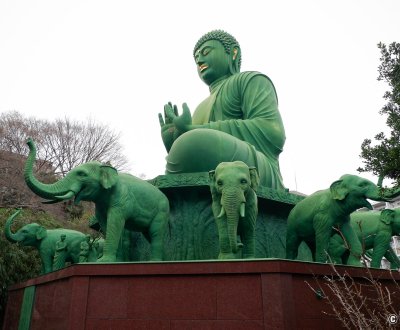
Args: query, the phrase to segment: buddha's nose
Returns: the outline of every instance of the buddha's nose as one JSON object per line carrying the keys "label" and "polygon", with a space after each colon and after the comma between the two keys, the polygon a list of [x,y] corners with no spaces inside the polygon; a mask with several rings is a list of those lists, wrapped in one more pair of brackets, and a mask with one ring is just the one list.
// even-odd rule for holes
{"label": "buddha's nose", "polygon": [[204,64],[204,61],[200,60],[197,60],[196,63],[198,67],[199,67]]}

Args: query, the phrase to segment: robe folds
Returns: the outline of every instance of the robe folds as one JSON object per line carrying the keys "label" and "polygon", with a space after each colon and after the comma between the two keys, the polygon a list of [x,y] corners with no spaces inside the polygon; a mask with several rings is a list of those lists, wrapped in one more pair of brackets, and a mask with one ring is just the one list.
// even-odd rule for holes
{"label": "robe folds", "polygon": [[210,95],[196,109],[192,118],[192,124],[202,126],[185,133],[175,140],[167,157],[166,173],[178,173],[199,172],[213,170],[221,162],[240,160],[251,166],[257,167],[261,185],[276,189],[284,189],[279,167],[279,155],[283,148],[285,140],[285,133],[283,123],[278,108],[278,101],[274,85],[268,77],[258,72],[253,72],[238,73],[217,81],[210,86]]}

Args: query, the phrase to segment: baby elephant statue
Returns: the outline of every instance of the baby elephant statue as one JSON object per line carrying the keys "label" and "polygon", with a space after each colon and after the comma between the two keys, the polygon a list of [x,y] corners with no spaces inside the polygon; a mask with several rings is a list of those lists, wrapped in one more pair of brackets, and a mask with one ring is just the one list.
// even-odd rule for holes
{"label": "baby elephant statue", "polygon": [[[30,246],[34,247],[38,250],[42,263],[42,274],[64,267],[65,262],[79,263],[80,246],[81,242],[85,240],[85,234],[77,231],[66,229],[47,229],[36,223],[31,223],[24,226],[14,233],[10,229],[15,217],[19,214],[21,210],[18,210],[7,219],[5,226],[5,236],[11,243],[19,243],[24,246]],[[64,234],[65,236],[65,247],[62,265],[53,268],[53,263],[56,252],[56,245]]]}
{"label": "baby elephant statue", "polygon": [[256,168],[249,168],[244,162],[238,161],[233,162],[223,162],[218,165],[214,171],[210,171],[210,184],[212,199],[212,210],[218,227],[220,253],[217,259],[234,259],[238,249],[237,236],[239,233],[243,246],[242,254],[243,258],[254,258],[255,254],[255,227],[258,209],[256,191],[258,186],[259,180],[258,174]]}
{"label": "baby elephant statue", "polygon": [[[400,261],[396,254],[390,246],[392,236],[400,235],[400,209],[387,209],[380,211],[362,211],[351,213],[351,225],[362,245],[365,251],[372,249],[371,262],[371,267],[380,268],[382,258],[385,257],[391,264],[391,269],[396,269],[400,267]],[[348,251],[347,246],[340,235],[339,234],[332,236],[329,249],[329,253],[333,261],[337,263],[345,263],[347,258]]]}
{"label": "baby elephant statue", "polygon": [[36,194],[43,198],[51,200],[47,203],[54,203],[75,197],[75,205],[82,200],[95,202],[95,216],[105,237],[103,256],[97,261],[104,262],[115,262],[118,247],[124,227],[129,230],[142,232],[151,245],[151,260],[162,260],[163,248],[163,239],[167,228],[169,212],[169,202],[167,198],[159,189],[147,182],[129,174],[118,173],[116,169],[108,165],[96,161],[85,163],[74,168],[62,179],[52,184],[45,184],[38,181],[33,174],[32,170],[36,155],[36,147],[30,138],[27,142],[30,150],[24,170],[25,181],[30,189]]}
{"label": "baby elephant statue", "polygon": [[367,199],[378,201],[389,201],[393,196],[381,192],[381,188],[370,181],[355,175],[350,175],[346,174],[336,181],[332,183],[329,189],[318,191],[307,197],[295,205],[288,216],[286,246],[286,259],[296,259],[299,245],[303,241],[307,244],[311,251],[314,261],[324,263],[326,262],[330,239],[336,232],[335,228],[341,232],[349,245],[350,253],[347,264],[352,265],[361,266],[360,260],[362,251],[362,246],[350,223],[350,214],[361,207],[373,208]]}

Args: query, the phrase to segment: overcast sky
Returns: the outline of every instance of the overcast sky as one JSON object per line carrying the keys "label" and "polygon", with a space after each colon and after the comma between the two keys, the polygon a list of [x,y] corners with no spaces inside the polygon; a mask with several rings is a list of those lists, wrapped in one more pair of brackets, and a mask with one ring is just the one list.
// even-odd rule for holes
{"label": "overcast sky", "polygon": [[[181,105],[185,101],[192,111],[208,94],[208,88],[198,77],[192,55],[193,46],[203,34],[213,29],[223,29],[235,36],[242,48],[242,71],[255,70],[268,75],[274,83],[278,93],[280,110],[285,126],[287,139],[280,161],[284,183],[288,188],[309,194],[317,190],[326,188],[344,173],[357,174],[356,169],[363,164],[359,157],[361,144],[364,138],[370,138],[386,128],[385,118],[378,114],[384,103],[382,96],[387,86],[377,80],[380,53],[376,43],[400,42],[400,0],[265,1],[205,0],[199,2],[171,0],[149,1],[103,1],[99,0],[39,1],[1,0],[0,5],[0,112],[16,110],[28,116],[51,119],[67,116],[72,119],[83,120],[91,117],[122,133],[122,140],[133,174],[145,173],[148,179],[164,173],[166,152],[161,141],[157,115],[168,101]],[[370,174],[360,175],[376,181]]]}

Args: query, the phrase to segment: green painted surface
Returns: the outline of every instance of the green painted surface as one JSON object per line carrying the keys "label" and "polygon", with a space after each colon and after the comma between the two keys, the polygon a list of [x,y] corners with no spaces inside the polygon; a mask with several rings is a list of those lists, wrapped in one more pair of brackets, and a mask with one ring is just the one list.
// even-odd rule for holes
{"label": "green painted surface", "polygon": [[[211,207],[212,201],[209,183],[209,173],[193,173],[159,176],[149,181],[162,190],[169,200],[170,206],[169,224],[164,237],[163,254],[163,260],[167,261],[184,260],[203,260],[218,259],[219,243],[217,228]],[[285,258],[286,224],[288,214],[295,204],[304,198],[281,190],[275,190],[259,186],[257,191],[258,199],[258,212],[255,231],[255,258]],[[130,231],[125,231],[120,246],[119,261],[145,261],[150,260],[150,245],[141,233]],[[299,250],[299,257],[303,260],[312,260],[308,248],[302,246]],[[96,224],[92,224],[92,228],[100,228]],[[241,254],[237,253],[236,257],[241,259]]]}
{"label": "green painted surface", "polygon": [[[400,260],[391,246],[392,237],[400,234],[400,209],[385,209],[381,211],[361,211],[352,213],[350,217],[350,223],[360,242],[363,248],[363,252],[370,251],[371,267],[380,268],[383,256],[391,263],[391,269],[398,269],[400,266]],[[335,263],[342,263],[346,264],[349,250],[340,235],[336,234],[331,239],[329,249],[329,254]]]}
{"label": "green painted surface", "polygon": [[[21,210],[16,210],[7,220],[4,229],[5,236],[10,242],[19,244],[23,246],[32,246],[38,250],[42,262],[41,272],[44,274],[64,267],[67,262],[78,263],[81,250],[81,242],[86,241],[87,237],[81,232],[73,230],[60,228],[54,229],[47,229],[37,223],[30,223],[22,227],[14,233],[10,229],[16,217],[20,214]],[[90,252],[90,256],[89,260],[93,261],[97,259],[97,253],[93,248]]]}
{"label": "green painted surface", "polygon": [[[25,182],[34,193],[48,200],[46,203],[54,203],[74,198],[74,204],[83,201],[89,201],[95,203],[95,219],[91,219],[93,223],[97,222],[105,236],[103,255],[97,261],[102,262],[117,262],[119,245],[124,229],[142,232],[151,243],[151,260],[162,260],[162,242],[168,222],[169,207],[167,198],[161,191],[149,183],[128,173],[120,173],[110,165],[94,161],[82,164],[74,168],[63,178],[52,184],[41,183],[34,175],[33,166],[36,156],[36,147],[32,139],[28,139],[29,154],[25,166],[24,172]],[[80,251],[79,244],[78,262]]]}
{"label": "green painted surface", "polygon": [[[326,251],[328,251],[331,237],[339,230],[350,247],[350,252],[347,261],[347,265],[362,266],[360,261],[362,252],[362,245],[355,232],[350,224],[350,214],[361,208],[366,207],[372,210],[372,206],[368,200],[381,201],[389,201],[393,195],[383,194],[380,187],[367,179],[354,175],[345,174],[331,184],[330,188],[318,191],[307,197],[298,203],[289,214],[287,222],[287,248],[286,259],[296,259],[298,248],[301,242],[305,242],[313,252],[314,256],[314,261],[324,263],[327,259]],[[333,228],[337,228],[336,232]]]}
{"label": "green painted surface", "polygon": [[23,300],[21,308],[21,312],[20,316],[18,329],[21,330],[28,330],[30,329],[30,325],[35,295],[35,286],[30,286],[25,288],[24,293]]}
{"label": "green painted surface", "polygon": [[200,172],[214,170],[220,162],[243,161],[249,166],[258,168],[261,185],[276,189],[284,189],[278,159],[285,142],[285,132],[278,106],[278,100],[274,85],[268,77],[258,72],[240,72],[241,50],[238,42],[232,35],[220,30],[214,30],[204,35],[197,43],[194,50],[194,59],[200,79],[209,86],[210,95],[198,105],[192,115],[187,104],[183,104],[181,116],[178,112],[178,108],[170,103],[166,104],[164,108],[164,115],[159,115],[162,139],[168,152],[166,170],[169,174]]}

